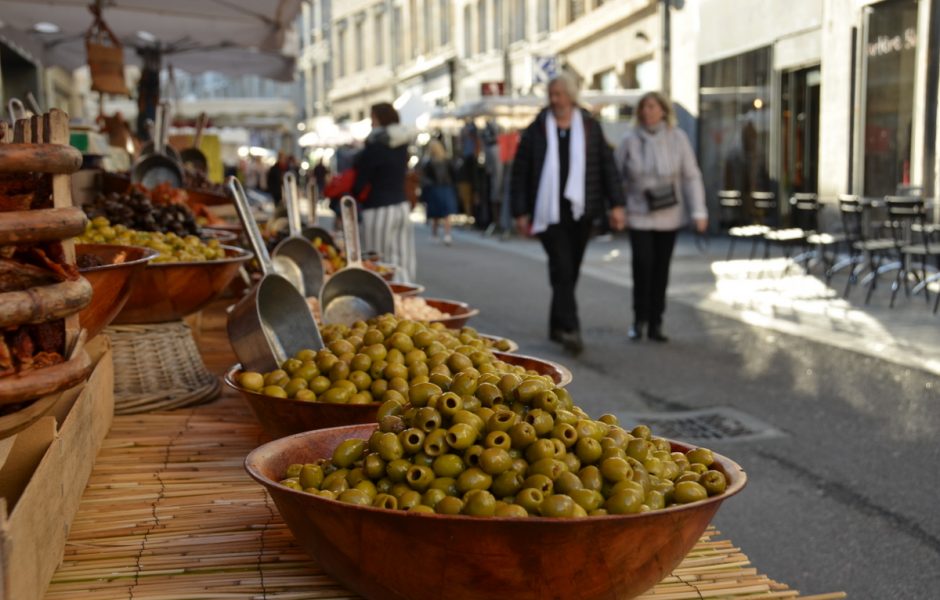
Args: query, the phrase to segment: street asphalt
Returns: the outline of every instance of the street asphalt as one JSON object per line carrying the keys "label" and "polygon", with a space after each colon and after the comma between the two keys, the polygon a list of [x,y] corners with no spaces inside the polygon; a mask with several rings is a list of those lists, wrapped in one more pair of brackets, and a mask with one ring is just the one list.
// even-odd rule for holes
{"label": "street asphalt", "polygon": [[[579,283],[578,298],[586,350],[580,357],[570,357],[546,338],[550,293],[545,262],[537,241],[481,239],[477,232],[459,232],[452,247],[432,241],[424,225],[418,225],[418,281],[427,287],[426,296],[459,299],[482,310],[470,323],[481,331],[517,340],[521,352],[561,362],[573,371],[572,396],[593,416],[612,411],[631,419],[642,413],[669,413],[729,406],[771,428],[768,434],[713,442],[710,447],[740,463],[749,475],[747,488],[722,506],[714,522],[721,532],[735,542],[760,571],[807,594],[844,590],[852,598],[937,599],[940,588],[940,379],[933,373],[904,365],[904,360],[888,360],[824,342],[825,337],[793,334],[748,324],[730,312],[723,315],[672,298],[665,318],[669,344],[631,343],[626,335],[631,319],[628,258],[620,254],[606,273],[589,268]],[[678,296],[686,285],[712,285],[709,272],[679,259],[671,290]],[[940,332],[940,320],[924,310],[924,325]]]}

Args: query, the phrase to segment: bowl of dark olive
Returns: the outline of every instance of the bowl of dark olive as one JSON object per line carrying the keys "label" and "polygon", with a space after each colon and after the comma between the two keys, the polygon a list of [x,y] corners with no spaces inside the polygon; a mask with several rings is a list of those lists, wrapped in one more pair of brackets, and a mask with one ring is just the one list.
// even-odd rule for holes
{"label": "bowl of dark olive", "polygon": [[[539,600],[549,598],[572,600],[606,600],[634,598],[666,577],[695,545],[723,501],[743,489],[747,477],[741,468],[729,459],[709,452],[709,473],[720,472],[726,485],[718,494],[668,501],[653,509],[628,505],[643,491],[622,491],[588,514],[583,508],[574,515],[572,497],[558,495],[562,480],[579,479],[569,471],[544,485],[557,487],[543,494],[525,485],[494,504],[494,496],[480,488],[459,488],[465,474],[480,468],[470,466],[455,479],[451,478],[437,488],[435,478],[422,495],[428,468],[414,464],[401,474],[402,484],[370,479],[379,466],[398,479],[398,470],[380,456],[391,447],[380,440],[373,451],[371,439],[394,434],[380,433],[374,424],[311,431],[272,441],[249,453],[245,465],[250,475],[267,489],[297,541],[325,572],[369,600]],[[577,506],[601,495],[601,485],[611,485],[606,474],[594,486],[567,493],[578,497]],[[635,479],[621,481],[625,488],[644,489]],[[671,443],[677,454],[691,449],[681,443]],[[519,482],[511,469],[498,476]],[[590,465],[580,470],[595,473],[598,469]],[[284,477],[299,466],[295,478]],[[542,503],[530,504],[536,496]]]}
{"label": "bowl of dark olive", "polygon": [[79,320],[82,327],[88,331],[88,339],[92,339],[105,327],[110,324],[125,305],[129,297],[137,276],[151,259],[157,255],[156,251],[141,247],[104,244],[76,244],[75,250],[80,273],[88,280],[92,287],[93,294],[91,303],[79,313]]}
{"label": "bowl of dark olive", "polygon": [[236,364],[224,374],[223,380],[227,386],[239,392],[247,403],[266,434],[275,439],[306,431],[349,425],[375,422],[380,402],[370,402],[361,404],[348,402],[349,398],[330,398],[334,402],[320,401],[309,401],[295,398],[267,395],[260,391],[253,391],[242,386],[238,382],[243,371],[240,364]]}
{"label": "bowl of dark olive", "polygon": [[233,280],[241,266],[254,255],[240,248],[222,245],[226,257],[209,260],[183,260],[172,262],[158,262],[159,257],[148,264],[138,276],[124,307],[114,320],[115,324],[138,324],[168,322],[178,320],[198,311],[220,295]]}
{"label": "bowl of dark olive", "polygon": [[440,311],[448,316],[437,319],[430,320],[431,323],[441,323],[450,329],[459,329],[465,326],[470,319],[480,313],[479,309],[473,308],[468,304],[460,301],[435,298],[425,298],[427,305]]}

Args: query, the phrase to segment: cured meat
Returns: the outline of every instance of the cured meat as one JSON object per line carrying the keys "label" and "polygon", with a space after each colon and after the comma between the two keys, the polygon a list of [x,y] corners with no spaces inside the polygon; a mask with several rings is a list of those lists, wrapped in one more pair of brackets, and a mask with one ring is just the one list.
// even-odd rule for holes
{"label": "cured meat", "polygon": [[14,291],[19,291],[38,286],[51,284],[62,280],[57,274],[47,269],[7,258],[0,258],[0,293]]}

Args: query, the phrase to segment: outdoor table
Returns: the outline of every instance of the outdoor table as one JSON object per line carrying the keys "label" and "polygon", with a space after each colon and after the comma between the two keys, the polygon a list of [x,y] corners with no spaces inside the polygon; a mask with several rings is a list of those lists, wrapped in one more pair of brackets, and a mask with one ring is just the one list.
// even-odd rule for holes
{"label": "outdoor table", "polygon": [[[242,467],[246,454],[266,440],[244,401],[233,390],[225,390],[221,398],[212,404],[173,411],[115,417],[88,484],[66,546],[65,555],[45,598],[96,600],[132,597],[136,599],[217,598],[276,598],[336,600],[358,598],[330,577],[299,548],[264,488],[250,479]],[[695,599],[704,597],[833,599],[846,597],[840,593],[805,596],[757,571],[742,551],[710,527],[686,559],[672,574],[642,597],[663,600]],[[199,341],[204,361],[218,375],[235,362],[225,335],[225,301],[216,301],[203,315]]]}

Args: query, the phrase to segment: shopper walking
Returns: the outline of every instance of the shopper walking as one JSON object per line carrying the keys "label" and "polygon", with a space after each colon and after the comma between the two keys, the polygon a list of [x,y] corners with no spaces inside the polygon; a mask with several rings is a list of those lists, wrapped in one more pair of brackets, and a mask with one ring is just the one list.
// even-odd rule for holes
{"label": "shopper walking", "polygon": [[379,103],[371,107],[372,129],[362,150],[355,159],[356,178],[353,188],[353,196],[359,198],[364,189],[368,188],[368,194],[361,205],[361,218],[363,226],[362,244],[364,252],[377,252],[383,260],[396,265],[396,279],[403,282],[413,282],[416,271],[416,263],[413,228],[410,219],[410,206],[405,195],[405,180],[408,158],[408,145],[411,139],[411,132],[400,124],[398,113],[390,103]]}
{"label": "shopper walking", "polygon": [[575,355],[583,350],[575,290],[593,219],[608,211],[612,228],[622,230],[624,219],[623,198],[612,151],[599,124],[588,112],[577,105],[578,87],[573,78],[564,73],[548,83],[549,103],[522,134],[511,173],[510,199],[517,229],[521,235],[537,235],[547,255],[552,296],[549,323],[549,337]]}
{"label": "shopper walking", "polygon": [[675,116],[670,102],[661,93],[651,92],[642,97],[637,107],[636,126],[624,136],[616,152],[617,164],[620,170],[627,202],[627,216],[632,252],[634,322],[628,333],[631,340],[640,340],[646,331],[649,339],[660,342],[668,341],[662,327],[670,265],[678,230],[687,224],[690,216],[697,231],[703,234],[709,225],[702,176],[686,133],[675,126]]}
{"label": "shopper walking", "polygon": [[428,143],[428,157],[422,167],[421,178],[421,198],[426,203],[427,218],[431,220],[432,226],[432,237],[437,240],[440,226],[443,225],[444,236],[443,240],[446,245],[452,244],[451,227],[451,216],[457,212],[457,198],[455,189],[456,177],[456,170],[453,165],[448,159],[445,148],[440,141],[433,140]]}

